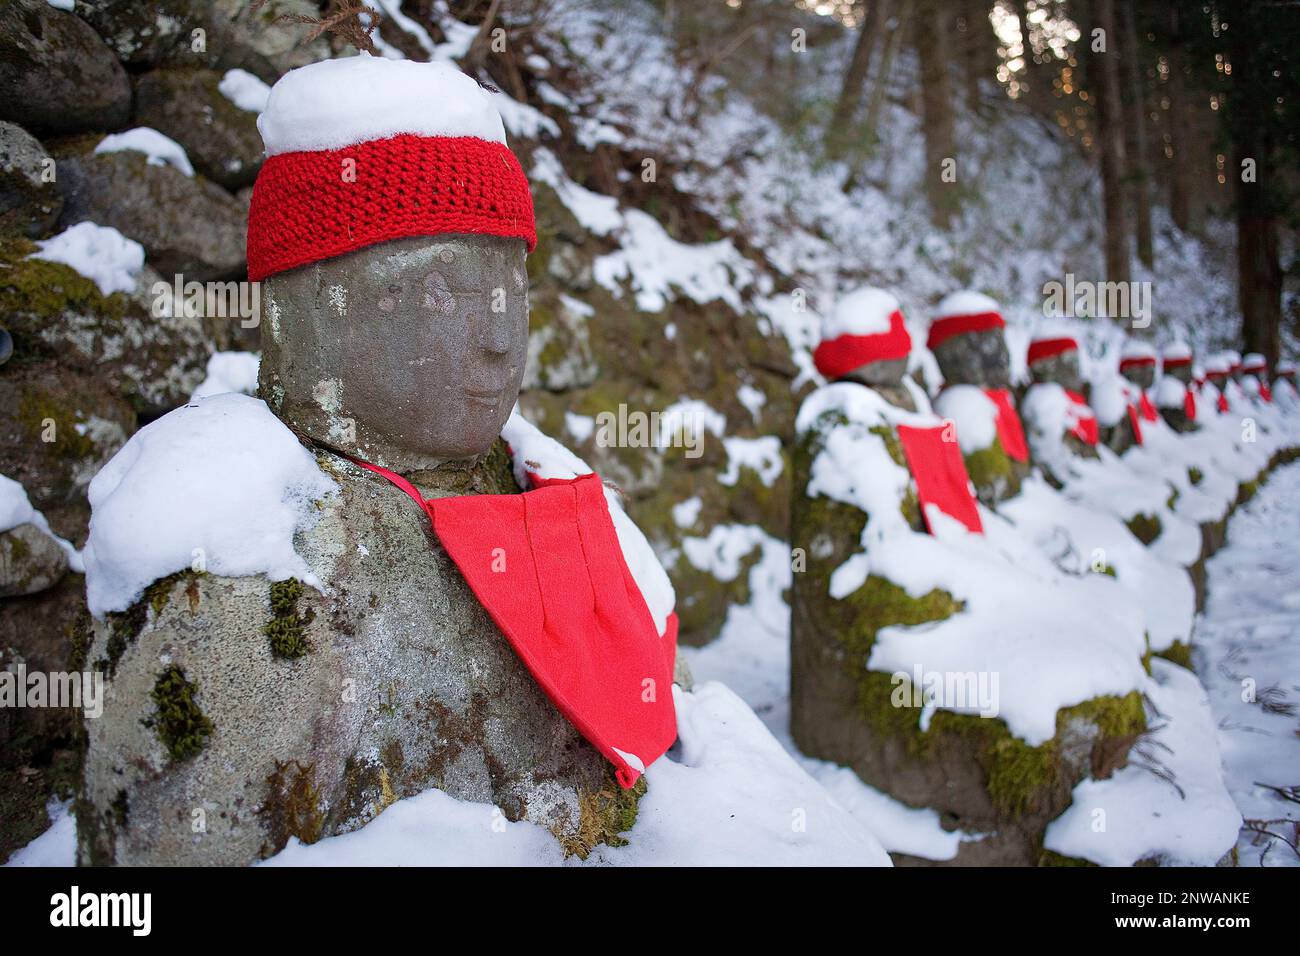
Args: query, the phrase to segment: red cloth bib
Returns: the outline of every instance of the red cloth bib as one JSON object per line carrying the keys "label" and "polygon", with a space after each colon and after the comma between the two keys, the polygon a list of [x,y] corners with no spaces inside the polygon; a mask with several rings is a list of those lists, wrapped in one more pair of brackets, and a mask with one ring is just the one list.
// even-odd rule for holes
{"label": "red cloth bib", "polygon": [[1142,415],[1137,406],[1130,404],[1127,406],[1130,424],[1134,434],[1136,445],[1143,445],[1143,439],[1141,427],[1141,421]]}
{"label": "red cloth bib", "polygon": [[1226,396],[1227,395],[1221,392],[1217,402],[1217,408],[1220,413],[1227,413],[1229,410],[1229,404]]}
{"label": "red cloth bib", "polygon": [[1159,417],[1158,411],[1150,400],[1145,391],[1141,391],[1139,405],[1142,418],[1151,422],[1155,422]]}
{"label": "red cloth bib", "polygon": [[647,767],[670,747],[677,736],[671,678],[676,640],[676,616],[670,616],[666,633],[660,638],[644,598],[625,561],[598,475],[589,474],[514,495],[475,495],[425,500],[409,482],[389,470],[358,461],[359,465],[385,477],[411,496],[431,518],[435,533],[477,597],[552,702],[592,745],[615,765],[618,783],[629,789]]}
{"label": "red cloth bib", "polygon": [[1099,427],[1096,417],[1082,395],[1076,392],[1066,389],[1066,393],[1074,407],[1074,422],[1068,432],[1088,444],[1095,446],[1099,439]]}
{"label": "red cloth bib", "polygon": [[943,440],[945,425],[927,428],[898,425],[897,431],[917,487],[917,493],[928,528],[930,519],[925,514],[926,506],[933,504],[946,514],[961,522],[971,532],[982,533],[982,525],[971,489],[968,474],[957,442]]}
{"label": "red cloth bib", "polygon": [[1196,399],[1194,391],[1190,387],[1185,390],[1183,408],[1186,419],[1190,422],[1196,420]]}
{"label": "red cloth bib", "polygon": [[1021,420],[1013,403],[1009,389],[986,389],[985,393],[997,406],[996,426],[998,437],[1006,454],[1012,459],[1023,463],[1028,461],[1029,454]]}
{"label": "red cloth bib", "polygon": [[1262,399],[1267,403],[1272,403],[1272,395],[1270,386],[1261,380],[1259,388],[1259,393]]}

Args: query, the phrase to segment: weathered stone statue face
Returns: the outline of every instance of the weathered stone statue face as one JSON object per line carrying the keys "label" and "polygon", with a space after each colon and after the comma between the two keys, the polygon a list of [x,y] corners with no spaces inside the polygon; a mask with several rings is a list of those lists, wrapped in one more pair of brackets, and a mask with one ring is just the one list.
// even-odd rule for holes
{"label": "weathered stone statue face", "polygon": [[1054,382],[1071,391],[1082,393],[1084,389],[1078,353],[1077,349],[1070,349],[1060,354],[1034,363],[1030,368],[1034,383]]}
{"label": "weathered stone statue face", "polygon": [[402,473],[434,467],[448,461],[486,454],[500,433],[519,393],[527,352],[528,308],[524,242],[473,234],[393,240],[272,276],[264,282],[263,354],[258,391],[277,415],[319,443]]}
{"label": "weathered stone statue face", "polygon": [[865,363],[844,376],[844,380],[856,382],[873,388],[883,386],[896,386],[900,385],[907,368],[906,358]]}
{"label": "weathered stone statue face", "polygon": [[1144,390],[1150,389],[1154,383],[1155,375],[1154,365],[1143,365],[1128,368],[1121,373],[1126,379]]}
{"label": "weathered stone statue face", "polygon": [[953,335],[935,346],[934,354],[946,383],[950,385],[971,385],[983,388],[1007,388],[1010,384],[1010,358],[1002,329],[989,329]]}
{"label": "weathered stone statue face", "polygon": [[1186,385],[1191,385],[1193,381],[1193,369],[1190,363],[1178,366],[1170,367],[1166,366],[1164,370],[1164,374],[1172,376]]}

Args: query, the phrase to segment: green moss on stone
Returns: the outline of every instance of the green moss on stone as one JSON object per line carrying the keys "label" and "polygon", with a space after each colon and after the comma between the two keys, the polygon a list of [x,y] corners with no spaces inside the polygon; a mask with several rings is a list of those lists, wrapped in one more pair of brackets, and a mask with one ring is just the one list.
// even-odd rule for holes
{"label": "green moss on stone", "polygon": [[[28,440],[42,443],[52,448],[55,453],[69,459],[79,460],[94,454],[95,443],[77,430],[80,414],[63,403],[61,397],[38,388],[31,388],[24,392],[18,409],[17,420]],[[53,425],[52,441],[46,443],[45,438]]]}
{"label": "green moss on stone", "polygon": [[285,659],[294,659],[304,656],[312,649],[305,632],[306,625],[310,623],[311,614],[302,615],[298,614],[298,603],[303,594],[303,586],[296,578],[291,578],[271,583],[270,590],[271,619],[262,629],[269,639],[273,655]]}
{"label": "green moss on stone", "polygon": [[1188,670],[1194,670],[1192,658],[1192,649],[1190,644],[1182,641],[1176,641],[1162,651],[1152,651],[1153,655],[1169,661]]}
{"label": "green moss on stone", "polygon": [[172,759],[180,761],[193,756],[201,751],[214,728],[196,702],[197,684],[187,681],[180,667],[171,665],[158,676],[151,696],[157,710],[152,720],[153,729]]}
{"label": "green moss on stone", "polygon": [[603,844],[613,847],[626,846],[629,841],[620,835],[632,830],[638,816],[639,802],[648,789],[643,775],[631,789],[624,789],[609,775],[603,788],[597,791],[579,794],[579,824],[577,833],[556,833],[566,855],[585,860],[597,845]]}
{"label": "green moss on stone", "polygon": [[1190,466],[1188,469],[1188,478],[1190,483],[1194,486],[1198,486],[1203,480],[1204,476],[1202,470],[1194,466]]}
{"label": "green moss on stone", "polygon": [[1162,525],[1158,516],[1140,513],[1131,517],[1125,522],[1130,531],[1145,545],[1149,545],[1158,538],[1162,530]]}
{"label": "green moss on stone", "polygon": [[995,437],[993,444],[965,456],[964,459],[969,477],[976,489],[978,500],[989,507],[1016,494],[1019,489],[1019,480],[1011,459],[1006,453],[999,439]]}

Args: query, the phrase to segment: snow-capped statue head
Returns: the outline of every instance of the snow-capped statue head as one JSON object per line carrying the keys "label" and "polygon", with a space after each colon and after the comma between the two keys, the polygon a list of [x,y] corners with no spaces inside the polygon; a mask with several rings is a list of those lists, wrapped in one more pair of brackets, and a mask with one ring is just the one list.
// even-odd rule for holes
{"label": "snow-capped statue head", "polygon": [[1058,321],[1048,320],[1038,326],[1028,348],[1027,363],[1034,383],[1055,383],[1070,391],[1081,393],[1084,389],[1084,380],[1080,360],[1077,333],[1072,326]]}
{"label": "snow-capped statue head", "polygon": [[1132,339],[1124,345],[1119,364],[1119,370],[1123,377],[1144,390],[1149,389],[1154,385],[1157,358],[1155,348],[1148,343]]}
{"label": "snow-capped statue head", "polygon": [[822,322],[822,338],[814,352],[814,360],[819,371],[830,381],[847,380],[877,388],[899,386],[906,371],[911,342],[898,300],[886,290],[868,286],[857,289],[841,297]]}
{"label": "snow-capped statue head", "polygon": [[320,443],[401,473],[486,454],[499,435],[521,388],[527,350],[528,308],[525,257],[537,241],[527,177],[509,148],[490,92],[449,64],[389,60],[363,55],[311,64],[288,73],[274,86],[259,124],[268,156],[254,188],[248,223],[249,278],[264,281],[264,325],[260,393],[279,417]]}
{"label": "snow-capped statue head", "polygon": [[1161,367],[1162,375],[1172,377],[1187,385],[1191,385],[1195,376],[1193,349],[1185,342],[1178,340],[1166,345],[1161,352]]}
{"label": "snow-capped statue head", "polygon": [[927,345],[934,354],[947,385],[972,385],[984,388],[1007,388],[1010,384],[1010,358],[1004,335],[1005,322],[997,302],[988,296],[971,289],[948,294],[937,306],[931,321]]}

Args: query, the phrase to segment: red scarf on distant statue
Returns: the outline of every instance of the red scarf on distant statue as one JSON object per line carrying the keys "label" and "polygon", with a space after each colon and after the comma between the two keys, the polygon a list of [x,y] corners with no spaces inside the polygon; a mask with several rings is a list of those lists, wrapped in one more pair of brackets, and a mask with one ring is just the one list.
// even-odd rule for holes
{"label": "red scarf on distant statue", "polygon": [[1091,446],[1095,446],[1099,440],[1099,426],[1095,415],[1082,394],[1066,389],[1064,389],[1071,403],[1071,422],[1068,429],[1069,433]]}
{"label": "red scarf on distant statue", "polygon": [[982,534],[982,525],[966,467],[957,442],[945,440],[946,426],[918,427],[899,424],[896,429],[917,488],[917,494],[927,526],[932,531],[927,506],[932,505],[964,525],[970,532]]}
{"label": "red scarf on distant statue", "polygon": [[627,789],[677,738],[672,686],[677,620],[670,614],[665,634],[660,637],[642,592],[626,564],[599,477],[592,473],[565,480],[547,480],[543,486],[521,494],[460,496],[425,500],[409,481],[386,469],[359,461],[355,462],[388,480],[408,494],[430,518],[436,535],[474,593],[552,702],[587,740],[615,766],[618,783]]}
{"label": "red scarf on distant statue", "polygon": [[1023,463],[1028,461],[1029,454],[1021,420],[1011,398],[1010,390],[1005,388],[998,389],[984,389],[985,393],[997,407],[996,424],[997,434],[1005,453],[1014,460]]}

